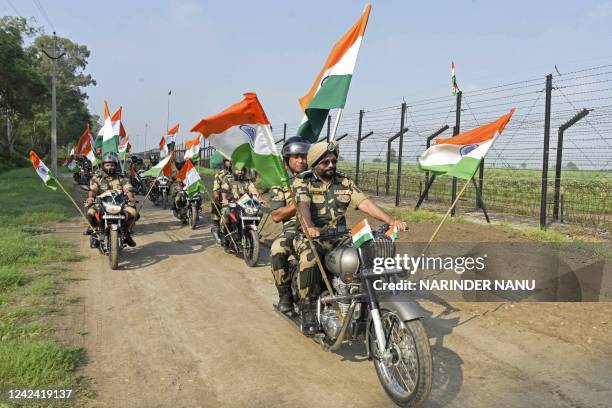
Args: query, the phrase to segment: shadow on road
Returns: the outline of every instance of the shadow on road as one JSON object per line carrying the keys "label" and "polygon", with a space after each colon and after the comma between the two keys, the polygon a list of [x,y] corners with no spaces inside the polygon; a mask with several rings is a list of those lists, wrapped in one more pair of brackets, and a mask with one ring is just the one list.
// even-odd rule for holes
{"label": "shadow on road", "polygon": [[193,238],[175,241],[163,242],[158,241],[145,244],[131,249],[125,252],[124,259],[120,266],[121,269],[130,270],[144,268],[155,264],[172,256],[178,256],[199,253],[216,244],[212,237],[206,237],[204,238]]}

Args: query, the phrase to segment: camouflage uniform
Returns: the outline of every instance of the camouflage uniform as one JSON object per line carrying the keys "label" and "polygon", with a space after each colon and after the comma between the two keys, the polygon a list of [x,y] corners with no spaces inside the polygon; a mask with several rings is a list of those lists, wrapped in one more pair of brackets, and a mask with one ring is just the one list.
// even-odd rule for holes
{"label": "camouflage uniform", "polygon": [[237,200],[243,195],[249,193],[254,194],[258,192],[253,182],[248,179],[238,180],[232,175],[225,176],[221,185],[221,190],[228,195],[228,200]]}
{"label": "camouflage uniform", "polygon": [[[301,179],[296,179],[294,186],[298,203],[307,203],[310,207],[311,220],[314,226],[322,230],[329,227],[335,227],[339,229],[346,229],[346,220],[345,216],[350,204],[356,209],[367,197],[355,184],[352,180],[338,173],[334,177],[327,185],[312,173]],[[293,245],[299,256],[299,291],[301,299],[318,297],[322,290],[322,279],[316,263],[315,257],[303,232],[297,235]],[[338,245],[344,237],[334,238],[326,237],[313,240],[320,258],[323,259],[326,253]]]}
{"label": "camouflage uniform", "polygon": [[[298,231],[298,222],[295,216],[285,221],[284,220],[282,233],[272,242],[270,253],[270,259],[273,277],[277,286],[287,285],[290,284],[290,276],[288,273],[288,259],[290,255],[295,253],[293,243]],[[269,202],[270,211],[273,211],[288,205],[290,201],[290,192],[288,187],[280,187],[276,186],[271,188],[271,198]],[[293,186],[293,181],[290,182]]]}
{"label": "camouflage uniform", "polygon": [[[90,182],[90,190],[97,196],[105,192],[112,190],[118,190],[126,193],[134,190],[128,179],[120,177],[120,175],[116,174],[112,176],[109,176],[105,173],[101,171],[96,171]],[[137,218],[137,211],[135,207],[128,205],[126,205],[125,210],[129,217],[128,224],[128,229],[131,229]],[[96,212],[95,204],[87,209],[87,217],[93,226],[97,226],[97,221],[95,216]]]}
{"label": "camouflage uniform", "polygon": [[217,209],[220,209],[222,205],[221,198],[221,187],[223,183],[224,178],[229,175],[230,176],[225,169],[221,169],[216,172],[214,176],[213,187],[213,193],[217,192],[219,198],[213,203],[211,203],[211,207],[212,221],[218,223],[220,220],[220,215]]}

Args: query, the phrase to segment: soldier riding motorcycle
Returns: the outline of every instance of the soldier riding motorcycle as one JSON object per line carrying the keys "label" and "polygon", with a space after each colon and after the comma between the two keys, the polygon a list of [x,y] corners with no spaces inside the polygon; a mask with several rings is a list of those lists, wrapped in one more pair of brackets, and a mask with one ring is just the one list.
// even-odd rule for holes
{"label": "soldier riding motorcycle", "polygon": [[105,153],[102,158],[101,176],[94,176],[91,180],[86,204],[87,208],[87,218],[94,230],[89,229],[86,233],[91,235],[91,246],[99,248],[102,253],[108,255],[111,269],[116,269],[118,265],[119,251],[126,245],[132,247],[137,245],[131,236],[131,230],[137,218],[136,202],[132,187],[129,181],[119,176],[118,171],[120,160],[116,153]]}

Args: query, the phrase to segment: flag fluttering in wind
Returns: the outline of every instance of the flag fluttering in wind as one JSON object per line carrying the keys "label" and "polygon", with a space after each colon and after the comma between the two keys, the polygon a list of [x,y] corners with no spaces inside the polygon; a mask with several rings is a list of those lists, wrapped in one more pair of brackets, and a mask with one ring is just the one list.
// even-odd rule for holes
{"label": "flag fluttering in wind", "polygon": [[455,96],[456,96],[457,91],[459,90],[456,78],[455,71],[455,65],[453,61],[451,67],[451,71],[452,91],[452,95]]}
{"label": "flag fluttering in wind", "polygon": [[172,151],[169,155],[162,159],[158,164],[143,173],[145,176],[149,176],[157,178],[162,172],[166,176],[170,176],[172,172],[172,163],[173,163],[172,159],[174,151]]}
{"label": "flag fluttering in wind", "polygon": [[355,248],[358,248],[366,242],[374,238],[372,230],[366,218],[362,220],[362,221],[353,227],[351,231],[352,239]]}
{"label": "flag fluttering in wind", "polygon": [[204,119],[192,127],[191,131],[200,133],[208,140],[209,144],[226,157],[230,158],[236,168],[250,167],[256,169],[264,182],[270,186],[287,184],[287,175],[273,138],[269,122],[263,109],[255,93],[245,93],[242,101],[231,106],[221,113]]}
{"label": "flag fluttering in wind", "polygon": [[169,151],[168,149],[168,145],[166,144],[166,140],[164,136],[162,136],[162,137],[159,144],[160,158],[166,157],[167,156]]}
{"label": "flag fluttering in wind", "polygon": [[344,35],[334,46],[323,67],[309,91],[299,101],[305,116],[298,130],[298,135],[307,139],[312,143],[316,142],[327,118],[330,109],[339,108],[344,108],[359,50],[366,27],[371,9],[371,5],[367,4],[360,18]]}
{"label": "flag fluttering in wind", "polygon": [[195,139],[189,140],[185,143],[185,148],[184,159],[192,159],[199,160],[200,156],[199,158],[201,143],[202,136],[200,133]]}
{"label": "flag fluttering in wind", "polygon": [[93,141],[91,137],[84,139],[84,144],[81,150],[80,154],[92,163],[92,166],[98,165],[99,161],[95,154]]}
{"label": "flag fluttering in wind", "polygon": [[397,240],[398,236],[398,230],[396,226],[390,226],[388,230],[385,233],[385,235],[391,239],[393,241]]}
{"label": "flag fluttering in wind", "polygon": [[91,145],[93,145],[92,141],[92,137],[89,125],[88,124],[87,128],[78,140],[77,145],[75,151],[75,153],[78,157],[79,155],[84,156],[84,150],[87,143]]}
{"label": "flag fluttering in wind", "polygon": [[127,135],[125,138],[121,139],[119,144],[118,149],[119,156],[121,160],[125,160],[127,152],[128,153],[130,149],[129,137],[128,139]]}
{"label": "flag fluttering in wind", "polygon": [[39,157],[34,151],[35,150],[30,150],[29,154],[30,160],[36,172],[42,180],[46,186],[53,190],[57,190],[58,182],[52,174],[46,165],[41,161]]}
{"label": "flag fluttering in wind", "polygon": [[109,152],[118,152],[118,139],[115,135],[113,127],[112,117],[110,115],[107,102],[105,100],[104,105],[104,124],[100,132],[102,135],[102,154]]}
{"label": "flag fluttering in wind", "polygon": [[515,110],[513,107],[509,112],[493,122],[468,131],[453,137],[435,139],[436,144],[427,149],[417,160],[419,169],[423,171],[429,171],[437,175],[445,174],[468,180],[472,178],[486,154],[497,138],[503,131]]}
{"label": "flag fluttering in wind", "polygon": [[191,198],[197,193],[201,191],[202,185],[201,179],[198,173],[191,160],[187,159],[184,164],[180,171],[176,175],[177,179],[183,180],[184,184],[184,188],[187,193],[189,198]]}
{"label": "flag fluttering in wind", "polygon": [[66,167],[73,173],[75,173],[78,169],[78,165],[76,161],[73,157],[71,157],[67,160]]}
{"label": "flag fluttering in wind", "polygon": [[174,150],[176,141],[176,134],[178,133],[180,124],[177,123],[175,126],[168,130],[167,135],[166,142],[170,151]]}

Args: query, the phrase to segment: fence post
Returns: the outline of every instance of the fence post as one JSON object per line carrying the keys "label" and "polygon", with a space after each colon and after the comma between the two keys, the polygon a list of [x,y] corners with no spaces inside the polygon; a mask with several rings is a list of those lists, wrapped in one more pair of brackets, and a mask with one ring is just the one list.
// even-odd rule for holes
{"label": "fence post", "polygon": [[555,177],[553,204],[553,220],[558,220],[559,218],[560,185],[561,180],[562,164],[563,144],[564,132],[570,127],[589,114],[590,110],[583,109],[568,121],[559,127],[558,132]]}
{"label": "fence post", "polygon": [[[483,189],[484,169],[484,160],[485,162],[484,156],[481,160],[480,167],[479,165],[478,188],[481,194],[477,194],[476,201],[476,208],[481,210],[482,206]],[[480,196],[480,199],[477,197]]]}
{"label": "fence post", "polygon": [[327,133],[326,140],[329,144],[330,139],[331,129],[331,115],[328,115],[327,122]]}
{"label": "fence post", "polygon": [[284,123],[283,130],[283,144],[285,143],[286,139],[287,127],[287,123]]}
{"label": "fence post", "polygon": [[403,146],[403,139],[405,118],[406,108],[406,104],[404,101],[401,106],[401,112],[400,127],[399,138],[398,161],[397,173],[396,182],[396,189],[395,206],[398,207],[400,203],[401,171],[402,162]]}
{"label": "fence post", "polygon": [[541,205],[540,210],[540,228],[546,229],[547,195],[548,164],[549,156],[550,128],[551,114],[552,90],[552,74],[548,74],[546,77],[546,86],[545,90],[546,94],[545,105],[544,132],[543,158],[542,171]]}
{"label": "fence post", "polygon": [[357,140],[356,161],[355,180],[355,184],[359,185],[360,161],[361,146],[362,124],[364,112],[363,109],[359,111],[359,116],[358,129]]}
{"label": "fence post", "polygon": [[380,170],[377,170],[376,179],[376,196],[379,196],[379,174]]}
{"label": "fence post", "polygon": [[[453,136],[459,135],[460,131],[461,109],[462,91],[458,91],[456,97],[456,118],[455,125],[453,129]],[[455,202],[457,191],[457,178],[453,176],[452,180],[451,193],[451,203]],[[454,217],[456,213],[456,204],[451,210],[451,216]]]}
{"label": "fence post", "polygon": [[[449,129],[449,125],[445,125],[439,129],[426,138],[426,150],[427,148],[428,150],[431,145],[431,140],[432,140],[441,134],[448,129]],[[425,171],[425,185],[429,184],[429,171]],[[423,194],[423,198],[424,200],[428,200],[428,188],[426,188],[424,192],[421,194]]]}

